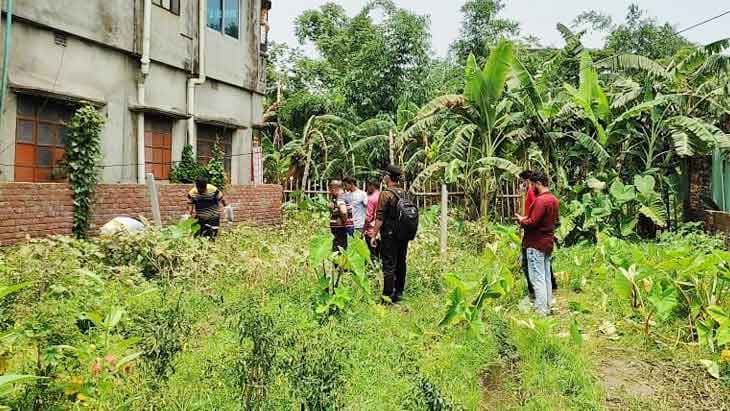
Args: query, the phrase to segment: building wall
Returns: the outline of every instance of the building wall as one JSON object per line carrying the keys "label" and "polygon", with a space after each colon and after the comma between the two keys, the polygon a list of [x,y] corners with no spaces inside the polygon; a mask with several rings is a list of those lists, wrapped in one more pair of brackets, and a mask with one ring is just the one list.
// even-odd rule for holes
{"label": "building wall", "polygon": [[[103,109],[107,123],[101,137],[105,164],[118,164],[133,163],[136,158],[136,140],[134,136],[133,114],[128,110],[128,106],[136,97],[135,83],[137,72],[134,66],[135,61],[131,56],[68,35],[66,47],[55,45],[53,32],[22,22],[17,22],[13,26],[13,44],[9,74],[10,84],[44,90],[54,93],[103,102]],[[11,102],[3,114],[3,127],[0,146],[8,148],[0,154],[2,164],[13,164],[15,159],[15,134],[17,110],[14,102],[15,96],[11,89],[9,95]],[[106,182],[133,181],[136,171],[133,167],[112,167],[103,169],[102,178]],[[5,181],[13,181],[13,167],[5,166],[1,178]]]}
{"label": "building wall", "polygon": [[[102,181],[109,183],[127,183],[137,181],[137,115],[129,111],[129,106],[137,104],[136,87],[140,71],[139,53],[141,49],[142,0],[120,1],[96,0],[16,0],[9,82],[20,86],[101,102],[108,121],[102,135],[103,161]],[[223,118],[244,126],[236,132],[233,143],[236,165],[231,181],[236,184],[247,184],[250,180],[250,164],[243,164],[248,158],[241,154],[250,152],[252,123],[260,121],[263,109],[258,91],[260,27],[259,22],[260,0],[241,0],[239,40],[206,28],[206,69],[209,81],[196,89],[195,117]],[[152,5],[151,66],[146,85],[146,106],[181,113],[187,112],[187,80],[198,71],[198,0],[181,1],[180,17],[158,6]],[[16,119],[15,96],[10,92],[0,132],[0,181],[13,181],[14,146]],[[179,161],[183,146],[188,140],[187,129],[184,119],[173,122],[173,161]],[[68,33],[66,47],[55,45],[54,31]]]}
{"label": "building wall", "polygon": [[[72,234],[73,214],[72,192],[66,184],[52,183],[0,183],[0,209],[7,210],[10,217],[0,220],[0,245],[7,245],[22,241],[27,237],[35,238],[56,235],[68,235]],[[282,187],[277,185],[231,186],[225,192],[226,200],[234,207],[235,223],[279,224],[282,217],[281,213]],[[115,217],[124,215],[136,218],[141,215],[150,220],[152,218],[146,186],[134,184],[101,184],[97,190],[95,210],[92,222],[92,233],[98,232],[99,227]],[[159,185],[159,189],[161,216],[164,224],[175,223],[187,210],[186,192],[190,189],[190,185]]]}

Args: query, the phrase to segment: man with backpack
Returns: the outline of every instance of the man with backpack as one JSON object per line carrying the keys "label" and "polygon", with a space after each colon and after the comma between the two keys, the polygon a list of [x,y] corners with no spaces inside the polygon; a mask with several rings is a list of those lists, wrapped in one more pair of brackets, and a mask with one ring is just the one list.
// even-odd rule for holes
{"label": "man with backpack", "polygon": [[418,227],[418,211],[408,197],[407,193],[398,186],[402,173],[399,167],[391,165],[386,167],[383,182],[386,187],[380,194],[373,230],[372,246],[376,245],[378,234],[381,239],[378,246],[382,263],[384,280],[383,301],[394,303],[400,300],[405,289],[408,243],[415,238]]}

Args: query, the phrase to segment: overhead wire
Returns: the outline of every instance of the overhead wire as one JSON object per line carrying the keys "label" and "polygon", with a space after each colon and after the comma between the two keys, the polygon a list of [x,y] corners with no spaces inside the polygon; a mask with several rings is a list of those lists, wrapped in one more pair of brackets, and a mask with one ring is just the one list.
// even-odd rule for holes
{"label": "overhead wire", "polygon": [[726,15],[730,14],[730,10],[713,17],[707,19],[703,21],[691,26],[676,32],[676,34],[681,34],[688,31],[696,28],[723,17]]}

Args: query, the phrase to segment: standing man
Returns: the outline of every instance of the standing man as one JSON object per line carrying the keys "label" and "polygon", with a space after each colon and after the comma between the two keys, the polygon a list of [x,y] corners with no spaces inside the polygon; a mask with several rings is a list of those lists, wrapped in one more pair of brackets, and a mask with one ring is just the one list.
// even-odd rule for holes
{"label": "standing man", "polygon": [[377,237],[374,230],[374,226],[380,195],[380,184],[374,181],[368,181],[366,188],[368,196],[368,201],[365,222],[365,239],[368,245],[370,252],[372,258],[378,258],[379,254],[377,245],[373,245],[375,242],[371,241]]}
{"label": "standing man", "polygon": [[[533,172],[529,170],[525,170],[519,174],[520,184],[520,188],[525,192],[524,207],[524,215],[529,215],[529,211],[535,200],[535,194],[528,179]],[[535,295],[533,286],[530,280],[527,259],[526,249],[523,246],[522,251],[522,256],[521,260],[523,272],[526,279],[528,290],[528,300],[534,300]]]}
{"label": "standing man", "polygon": [[371,246],[376,246],[378,233],[381,237],[379,248],[382,263],[384,280],[383,299],[386,303],[389,301],[394,303],[401,299],[405,286],[407,267],[408,242],[414,239],[418,226],[418,211],[409,200],[405,191],[398,187],[402,173],[399,167],[391,165],[386,168],[383,181],[387,189],[380,193],[371,242]]}
{"label": "standing man", "polygon": [[357,187],[357,181],[351,177],[347,177],[343,180],[344,182],[345,190],[350,193],[350,199],[352,207],[352,211],[354,230],[357,234],[358,232],[362,238],[364,235],[364,230],[366,217],[366,213],[368,205],[368,195]]}
{"label": "standing man", "polygon": [[348,237],[353,235],[353,230],[352,207],[346,200],[345,193],[342,182],[338,180],[332,180],[329,185],[329,191],[331,199],[330,210],[330,227],[333,239],[332,251],[346,250],[348,246]]}
{"label": "standing man", "polygon": [[547,178],[543,172],[532,172],[528,179],[536,194],[535,201],[531,207],[527,216],[515,214],[519,224],[524,228],[523,247],[526,253],[530,279],[535,291],[535,302],[536,310],[543,315],[549,315],[551,311],[552,293],[550,258],[554,247],[555,240],[554,233],[559,217],[559,200],[549,191]]}
{"label": "standing man", "polygon": [[188,199],[190,206],[189,214],[197,219],[200,229],[195,235],[213,239],[217,236],[220,225],[220,221],[221,203],[224,208],[226,203],[223,195],[217,187],[209,184],[206,177],[201,176],[196,179],[195,186],[188,192]]}

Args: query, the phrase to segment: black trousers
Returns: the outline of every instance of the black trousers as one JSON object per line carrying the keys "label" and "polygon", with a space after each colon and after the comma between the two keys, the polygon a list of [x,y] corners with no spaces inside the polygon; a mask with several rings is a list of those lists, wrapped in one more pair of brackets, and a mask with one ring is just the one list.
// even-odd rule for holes
{"label": "black trousers", "polygon": [[332,228],[331,231],[333,235],[332,251],[335,252],[339,251],[340,247],[343,250],[347,250],[348,246],[348,238],[353,235],[353,230],[345,228]]}
{"label": "black trousers", "polygon": [[204,237],[213,240],[217,237],[219,229],[220,223],[220,218],[216,219],[198,219],[199,229],[195,236],[200,237]]}
{"label": "black trousers", "polygon": [[[527,252],[526,248],[522,248],[522,268],[527,282],[528,288],[528,293],[530,296],[534,296],[534,289],[532,284],[530,280],[527,259]],[[557,281],[554,276],[553,270],[551,268],[551,277],[552,289],[557,291],[558,287]]]}
{"label": "black trousers", "polygon": [[372,238],[370,236],[366,235],[365,234],[364,239],[366,242],[370,252],[371,260],[375,260],[380,258],[379,253],[380,245],[378,244],[377,243],[375,247],[373,247],[371,242]]}
{"label": "black trousers", "polygon": [[384,237],[379,245],[379,252],[382,263],[384,282],[383,296],[387,296],[394,302],[398,300],[404,291],[405,287],[407,267],[407,261],[408,241],[401,241],[391,237]]}

